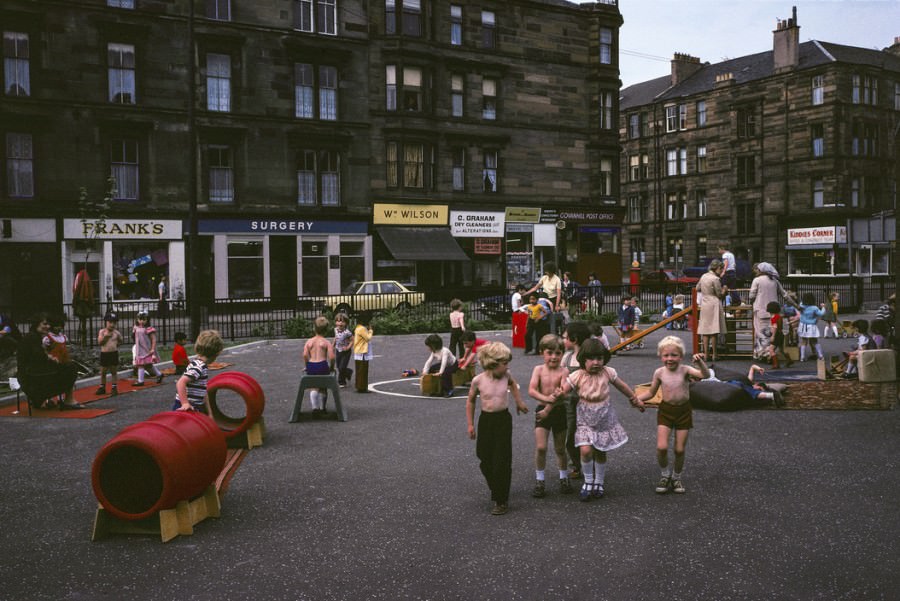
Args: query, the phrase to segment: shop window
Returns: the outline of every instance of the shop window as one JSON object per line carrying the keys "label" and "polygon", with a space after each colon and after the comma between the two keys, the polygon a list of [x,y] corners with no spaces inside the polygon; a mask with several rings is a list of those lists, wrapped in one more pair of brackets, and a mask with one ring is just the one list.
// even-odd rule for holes
{"label": "shop window", "polygon": [[262,240],[229,240],[227,245],[228,253],[228,293],[230,298],[259,298],[264,296],[264,249]]}
{"label": "shop window", "polygon": [[135,77],[135,52],[134,45],[111,43],[108,46],[108,80],[109,102],[123,104],[135,104],[136,100]]}
{"label": "shop window", "polygon": [[158,299],[158,285],[161,277],[169,277],[168,243],[138,243],[114,241],[112,245],[113,295],[114,300]]}
{"label": "shop window", "polygon": [[230,112],[231,86],[231,57],[225,54],[207,53],[206,58],[207,109],[211,111]]}
{"label": "shop window", "polygon": [[127,139],[112,139],[110,149],[110,159],[111,175],[114,181],[113,200],[124,201],[135,201],[139,199],[139,149],[137,140]]}
{"label": "shop window", "polygon": [[12,96],[30,96],[30,55],[29,38],[28,33],[3,31],[4,84],[5,95]]}
{"label": "shop window", "polygon": [[341,240],[340,245],[340,284],[341,290],[346,289],[351,283],[365,280],[365,245],[363,241]]}
{"label": "shop window", "polygon": [[303,294],[310,295],[321,295],[328,294],[328,269],[327,242],[323,240],[317,241],[309,241],[305,239],[301,243],[302,266],[302,286]]}
{"label": "shop window", "polygon": [[11,132],[6,134],[6,166],[7,194],[9,198],[32,198],[34,194],[34,163],[32,135],[27,133],[15,133]]}

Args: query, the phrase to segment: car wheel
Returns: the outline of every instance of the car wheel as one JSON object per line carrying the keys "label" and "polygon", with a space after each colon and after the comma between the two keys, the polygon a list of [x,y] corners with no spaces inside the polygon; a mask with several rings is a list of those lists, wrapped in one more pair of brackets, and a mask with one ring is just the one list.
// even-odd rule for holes
{"label": "car wheel", "polygon": [[411,310],[411,306],[407,301],[406,303],[405,301],[398,304],[395,309],[398,312],[402,313],[406,313],[410,311]]}
{"label": "car wheel", "polygon": [[345,303],[340,303],[335,309],[335,314],[342,313],[348,316],[352,316],[353,312],[351,306]]}

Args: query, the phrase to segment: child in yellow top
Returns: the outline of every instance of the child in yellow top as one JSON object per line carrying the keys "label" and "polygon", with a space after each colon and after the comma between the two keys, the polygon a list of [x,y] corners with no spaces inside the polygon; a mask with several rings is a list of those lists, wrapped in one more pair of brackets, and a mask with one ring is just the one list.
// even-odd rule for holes
{"label": "child in yellow top", "polygon": [[[710,377],[710,373],[703,359],[704,355],[698,354],[693,355],[693,360],[700,369],[681,364],[685,353],[684,343],[678,337],[667,336],[658,343],[658,353],[664,365],[654,372],[650,390],[636,396],[637,406],[643,409],[645,401],[654,397],[659,389],[662,388],[662,399],[657,414],[657,457],[661,472],[661,478],[655,490],[662,495],[671,489],[678,494],[684,493],[685,489],[682,483],[682,474],[685,457],[685,449],[689,432],[692,427],[692,410],[689,394],[689,385],[692,379],[705,379]],[[674,453],[675,457],[674,474],[670,470],[668,462],[668,452],[669,438],[673,428],[675,432],[674,441]]]}
{"label": "child in yellow top", "polygon": [[357,321],[357,325],[354,331],[353,346],[353,351],[356,369],[355,388],[358,393],[368,393],[368,374],[369,362],[372,354],[371,349],[371,340],[373,336],[373,331],[370,325],[371,315],[368,311],[358,314]]}

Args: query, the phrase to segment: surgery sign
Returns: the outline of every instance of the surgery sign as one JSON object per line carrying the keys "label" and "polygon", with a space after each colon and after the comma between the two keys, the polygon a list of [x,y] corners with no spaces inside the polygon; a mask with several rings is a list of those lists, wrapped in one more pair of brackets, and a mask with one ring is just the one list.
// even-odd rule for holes
{"label": "surgery sign", "polygon": [[450,211],[450,229],[453,237],[476,237],[481,238],[504,237],[505,212],[497,212],[470,210],[468,211]]}

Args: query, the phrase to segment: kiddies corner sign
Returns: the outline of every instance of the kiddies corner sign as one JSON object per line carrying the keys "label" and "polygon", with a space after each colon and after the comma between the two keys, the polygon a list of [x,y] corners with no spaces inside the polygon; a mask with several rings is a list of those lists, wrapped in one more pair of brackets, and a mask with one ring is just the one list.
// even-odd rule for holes
{"label": "kiddies corner sign", "polygon": [[847,239],[846,230],[846,226],[829,226],[825,227],[805,228],[787,229],[787,242],[788,246],[818,244],[835,244],[846,243]]}
{"label": "kiddies corner sign", "polygon": [[450,211],[450,226],[452,237],[500,238],[504,236],[505,212],[496,212],[471,210],[469,211]]}

